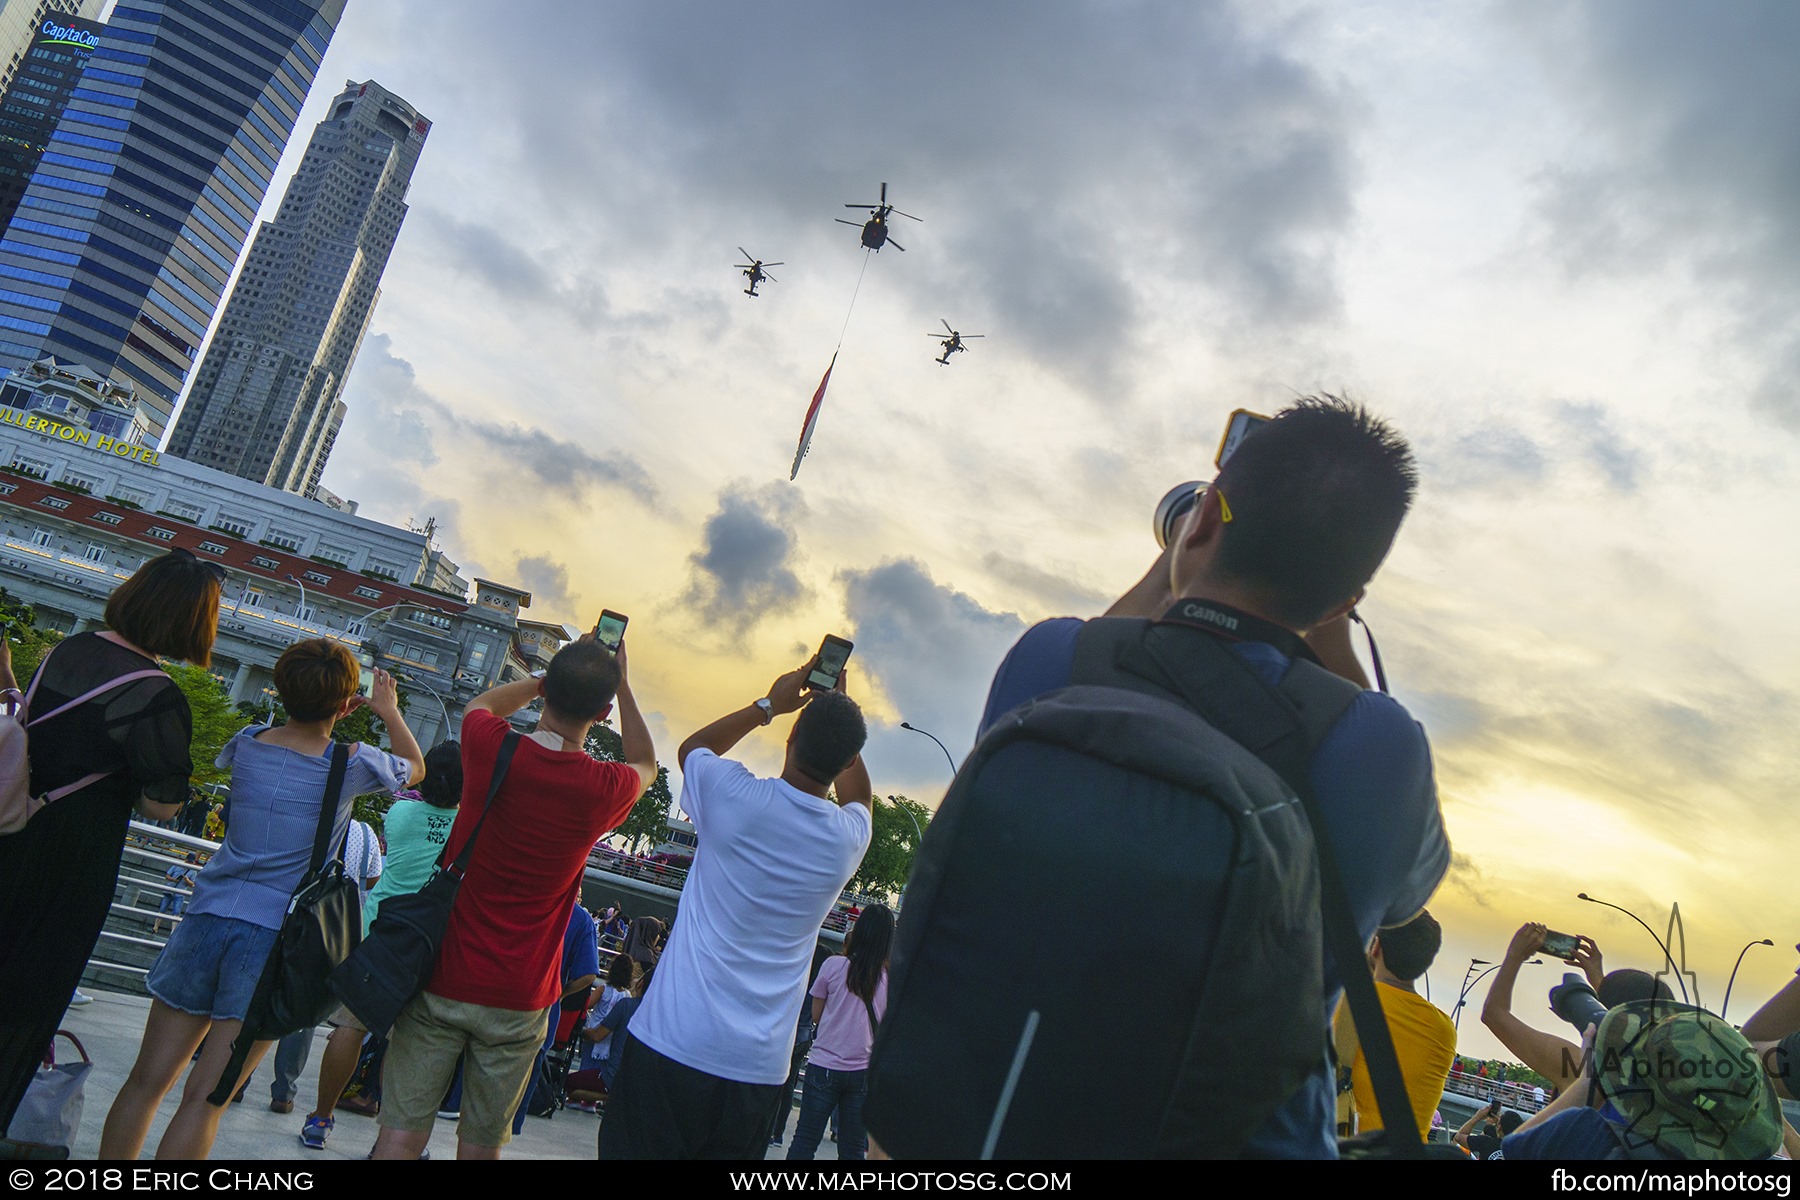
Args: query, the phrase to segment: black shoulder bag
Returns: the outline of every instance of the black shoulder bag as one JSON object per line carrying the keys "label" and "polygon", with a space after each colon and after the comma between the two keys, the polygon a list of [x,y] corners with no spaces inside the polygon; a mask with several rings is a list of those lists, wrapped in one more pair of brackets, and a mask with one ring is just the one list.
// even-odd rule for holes
{"label": "black shoulder bag", "polygon": [[431,879],[417,893],[384,897],[366,937],[330,976],[330,989],[372,1034],[387,1036],[399,1014],[427,985],[436,965],[456,897],[482,827],[490,815],[522,735],[509,730],[499,747],[482,813],[457,857],[446,866],[447,843]]}
{"label": "black shoulder bag", "polygon": [[329,974],[353,952],[361,935],[360,895],[354,881],[345,875],[341,854],[327,858],[351,748],[346,743],[335,743],[308,872],[292,897],[275,946],[266,962],[224,1072],[207,1101],[218,1108],[228,1103],[237,1089],[240,1075],[254,1042],[275,1040],[318,1025],[335,1010],[336,1000],[327,983]]}

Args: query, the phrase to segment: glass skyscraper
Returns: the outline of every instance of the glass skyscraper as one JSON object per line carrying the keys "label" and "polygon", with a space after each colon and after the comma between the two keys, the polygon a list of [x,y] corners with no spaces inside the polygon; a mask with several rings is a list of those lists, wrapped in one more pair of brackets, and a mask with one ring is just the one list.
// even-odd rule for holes
{"label": "glass skyscraper", "polygon": [[134,384],[154,439],[160,441],[343,9],[345,0],[122,0],[115,8],[0,246],[0,366],[15,369],[49,355]]}
{"label": "glass skyscraper", "polygon": [[380,279],[407,211],[406,192],[431,124],[405,101],[374,82],[349,81],[317,128],[274,219],[259,228],[167,447],[171,453],[248,479],[313,496],[345,412],[339,393],[365,333],[379,293]]}
{"label": "glass skyscraper", "polygon": [[99,23],[55,13],[41,21],[18,66],[11,83],[0,96],[0,234],[4,233],[65,109],[103,29]]}

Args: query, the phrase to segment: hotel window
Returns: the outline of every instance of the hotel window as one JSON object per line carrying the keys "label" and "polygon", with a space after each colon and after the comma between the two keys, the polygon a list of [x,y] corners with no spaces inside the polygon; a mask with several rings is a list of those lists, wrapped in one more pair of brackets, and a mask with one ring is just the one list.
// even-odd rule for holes
{"label": "hotel window", "polygon": [[177,502],[172,500],[166,510],[167,514],[192,522],[198,522],[204,510],[198,506],[182,502]]}
{"label": "hotel window", "polygon": [[67,472],[63,473],[62,482],[85,490],[91,493],[97,488],[97,480]]}
{"label": "hotel window", "polygon": [[49,548],[52,543],[52,536],[48,531],[38,530],[33,533],[32,537],[32,541],[35,546],[42,548]]}
{"label": "hotel window", "polygon": [[17,470],[38,479],[46,479],[51,469],[50,464],[22,455],[15,455],[11,465]]}
{"label": "hotel window", "polygon": [[247,590],[244,594],[241,603],[246,606],[254,608],[260,608],[263,601],[263,596],[259,591],[251,590]]}
{"label": "hotel window", "polygon": [[353,594],[361,598],[372,600],[377,600],[382,597],[382,593],[377,589],[364,586],[360,586],[354,589]]}
{"label": "hotel window", "polygon": [[314,621],[316,609],[311,606],[300,606],[297,611],[296,615],[299,620],[306,621]]}
{"label": "hotel window", "polygon": [[204,541],[197,546],[199,551],[210,555],[221,556],[227,552],[227,547],[217,543],[208,541]]}
{"label": "hotel window", "polygon": [[153,527],[148,532],[151,537],[165,542],[173,540],[175,536],[174,532],[160,527]]}
{"label": "hotel window", "polygon": [[68,509],[70,501],[59,497],[47,496],[40,498],[39,503],[43,506],[58,510]]}
{"label": "hotel window", "polygon": [[303,578],[308,582],[323,586],[329,585],[331,581],[330,577],[319,572],[313,571],[308,571],[303,573]]}
{"label": "hotel window", "polygon": [[129,488],[120,488],[113,494],[112,499],[141,508],[148,504],[149,498],[147,494]]}
{"label": "hotel window", "polygon": [[213,525],[216,528],[240,538],[248,538],[252,527],[250,522],[231,517],[221,514]]}
{"label": "hotel window", "polygon": [[122,518],[116,514],[108,513],[95,513],[92,518],[98,522],[106,525],[115,526],[122,524]]}
{"label": "hotel window", "polygon": [[424,665],[435,668],[438,664],[440,660],[440,656],[438,652],[434,650],[422,650],[417,657],[417,661]]}
{"label": "hotel window", "polygon": [[267,570],[279,570],[282,564],[277,560],[262,556],[254,556],[251,561],[254,566]]}
{"label": "hotel window", "polygon": [[0,495],[10,495],[17,491],[17,486],[10,483],[0,483]]}
{"label": "hotel window", "polygon": [[359,619],[350,621],[345,625],[345,632],[348,636],[361,638],[365,631],[365,626],[363,621]]}
{"label": "hotel window", "polygon": [[477,642],[472,645],[467,662],[467,669],[472,672],[479,672],[483,669],[486,658],[490,651],[490,644],[485,642]]}
{"label": "hotel window", "polygon": [[87,562],[98,563],[103,561],[106,548],[100,545],[90,545],[86,550],[84,556]]}
{"label": "hotel window", "polygon": [[314,557],[327,561],[340,568],[346,567],[352,557],[351,552],[332,547],[321,545],[317,549]]}
{"label": "hotel window", "polygon": [[302,539],[298,536],[282,532],[271,530],[265,541],[287,551],[296,552],[300,549]]}

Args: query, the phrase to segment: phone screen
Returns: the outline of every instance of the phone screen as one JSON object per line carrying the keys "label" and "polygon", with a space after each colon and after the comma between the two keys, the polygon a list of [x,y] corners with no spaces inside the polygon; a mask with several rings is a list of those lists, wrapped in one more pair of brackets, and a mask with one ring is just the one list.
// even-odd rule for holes
{"label": "phone screen", "polygon": [[1542,948],[1543,954],[1560,959],[1569,959],[1575,952],[1578,946],[1578,936],[1552,931],[1546,933]]}
{"label": "phone screen", "polygon": [[371,695],[374,679],[373,668],[367,665],[361,665],[359,671],[359,692],[366,697]]}
{"label": "phone screen", "polygon": [[610,610],[604,610],[596,627],[594,638],[608,649],[616,652],[620,645],[628,622],[628,618]]}
{"label": "phone screen", "polygon": [[1214,463],[1221,468],[1245,437],[1258,426],[1272,419],[1245,409],[1238,409],[1231,414]]}
{"label": "phone screen", "polygon": [[828,634],[820,647],[814,668],[809,672],[806,682],[808,687],[820,690],[830,690],[836,687],[840,675],[854,646],[851,642]]}

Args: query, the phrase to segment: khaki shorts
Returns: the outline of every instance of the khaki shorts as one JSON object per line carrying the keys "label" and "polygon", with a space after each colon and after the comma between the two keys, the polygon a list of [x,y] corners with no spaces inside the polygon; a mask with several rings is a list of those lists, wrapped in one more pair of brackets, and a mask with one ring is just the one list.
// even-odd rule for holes
{"label": "khaki shorts", "polygon": [[345,1006],[340,1005],[339,1009],[328,1018],[327,1023],[334,1028],[346,1028],[367,1034],[367,1027]]}
{"label": "khaki shorts", "polygon": [[545,1039],[549,1010],[518,1011],[471,1004],[423,992],[402,1011],[393,1028],[383,1068],[381,1126],[407,1132],[429,1132],[451,1082],[459,1054],[464,1057],[462,1115],[458,1130],[458,1140],[475,1146],[498,1147],[510,1142],[513,1116],[523,1098],[536,1056]]}

